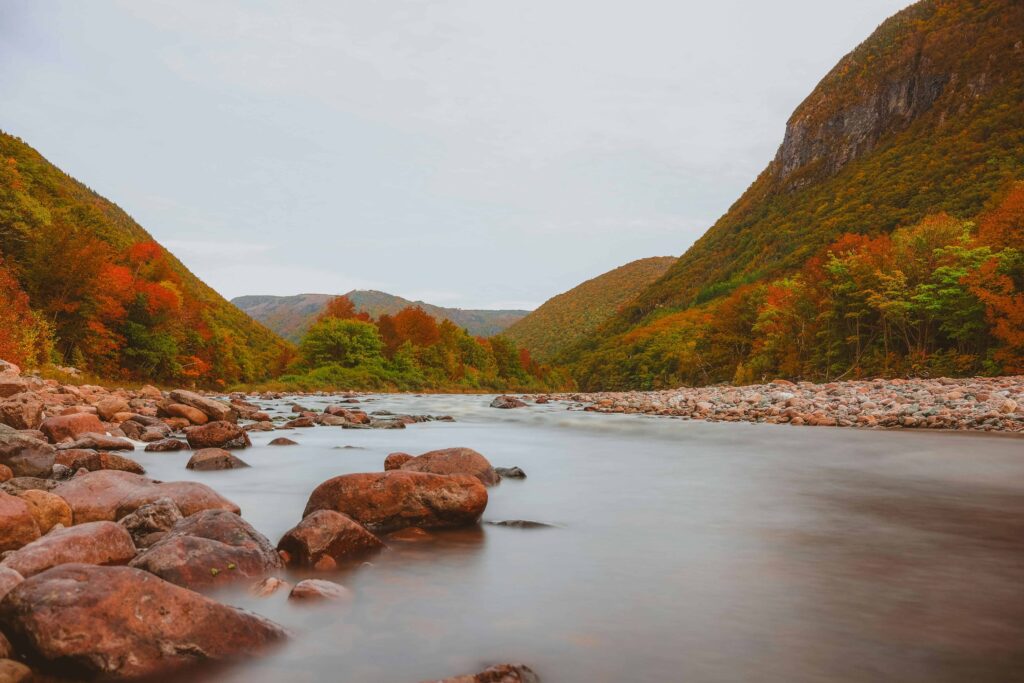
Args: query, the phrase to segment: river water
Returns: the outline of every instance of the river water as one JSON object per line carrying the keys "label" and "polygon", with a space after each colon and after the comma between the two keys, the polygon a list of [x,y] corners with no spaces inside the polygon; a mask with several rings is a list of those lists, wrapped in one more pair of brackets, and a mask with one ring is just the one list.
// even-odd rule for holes
{"label": "river water", "polygon": [[[221,472],[187,472],[187,453],[135,453],[155,479],[203,481],[240,505],[245,518],[274,542],[299,520],[312,488],[334,475],[381,470],[385,455],[464,445],[480,451],[496,466],[521,466],[529,478],[492,487],[484,521],[523,519],[552,524],[553,528],[525,529],[491,526],[436,534],[433,540],[395,544],[366,563],[326,576],[347,586],[356,594],[351,604],[295,605],[282,593],[258,600],[237,589],[215,597],[274,619],[295,633],[291,641],[262,659],[186,676],[187,680],[303,683],[317,681],[404,683],[474,672],[496,662],[526,662],[548,683],[614,682],[993,681],[1024,680],[1024,440],[989,436],[697,422],[658,417],[568,412],[564,403],[502,411],[486,407],[491,396],[373,396],[359,409],[454,416],[457,421],[414,424],[403,430],[345,430],[335,427],[252,434],[254,447],[239,454],[252,468]],[[274,414],[288,413],[291,400],[261,403]],[[300,446],[268,447],[266,442],[285,434]],[[301,404],[321,410],[331,399],[302,397]]]}

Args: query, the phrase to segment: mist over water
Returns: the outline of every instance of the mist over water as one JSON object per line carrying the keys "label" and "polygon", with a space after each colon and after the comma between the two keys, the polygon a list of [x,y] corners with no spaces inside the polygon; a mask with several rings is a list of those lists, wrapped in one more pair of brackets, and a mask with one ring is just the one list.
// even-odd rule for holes
{"label": "mist over water", "polygon": [[[389,550],[328,576],[355,592],[353,604],[294,605],[281,593],[259,600],[239,589],[219,592],[217,598],[269,617],[293,631],[292,641],[260,660],[182,675],[181,680],[303,683],[330,680],[402,683],[475,672],[494,662],[526,662],[547,682],[622,681],[1009,681],[1021,675],[1024,664],[1024,440],[989,436],[692,422],[665,418],[568,412],[559,404],[504,411],[487,408],[490,396],[375,396],[360,409],[454,416],[457,422],[420,423],[403,430],[304,429],[251,434],[254,447],[239,454],[252,468],[219,472],[186,471],[187,453],[135,453],[154,479],[203,481],[241,506],[243,516],[274,543],[300,519],[308,496],[317,484],[339,474],[381,470],[386,454],[466,445],[483,453],[496,466],[521,466],[529,478],[492,487],[484,522],[525,518],[555,527],[525,530],[490,525],[436,534],[434,540],[391,544]],[[292,400],[262,403],[272,414],[289,412]],[[266,443],[284,433],[301,445],[269,448]],[[297,402],[318,410],[334,400],[304,397]]]}

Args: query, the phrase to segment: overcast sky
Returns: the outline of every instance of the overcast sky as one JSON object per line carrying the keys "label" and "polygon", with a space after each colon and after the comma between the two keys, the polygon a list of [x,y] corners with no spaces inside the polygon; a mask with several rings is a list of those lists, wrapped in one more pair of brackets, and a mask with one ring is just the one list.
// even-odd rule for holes
{"label": "overcast sky", "polygon": [[222,295],[336,292],[368,287],[451,307],[532,307],[580,282],[638,257],[680,254],[728,208],[774,155],[790,113],[834,64],[907,0],[633,0],[249,2],[0,0],[0,128],[23,138],[58,166],[118,204]]}

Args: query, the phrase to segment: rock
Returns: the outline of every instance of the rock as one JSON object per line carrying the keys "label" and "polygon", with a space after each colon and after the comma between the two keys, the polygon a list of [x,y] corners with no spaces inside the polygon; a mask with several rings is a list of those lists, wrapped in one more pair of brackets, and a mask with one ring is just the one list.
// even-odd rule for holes
{"label": "rock", "polygon": [[0,464],[0,484],[7,481],[14,477],[13,471],[6,465]]}
{"label": "rock", "polygon": [[0,402],[0,422],[5,424],[15,429],[37,429],[43,420],[43,403],[34,393],[24,392],[12,396]]}
{"label": "rock", "polygon": [[489,525],[525,529],[548,528],[554,528],[554,525],[528,520],[504,520],[500,521],[487,522]]}
{"label": "rock", "polygon": [[[371,420],[369,427],[376,429],[405,429],[406,426],[405,422],[395,419],[390,419],[386,420]],[[343,428],[366,427],[362,425],[346,423]]]}
{"label": "rock", "polygon": [[227,449],[244,448],[252,445],[246,432],[237,424],[225,421],[215,421],[205,425],[189,427],[186,431],[186,437],[191,448],[195,449],[210,448],[223,448]]}
{"label": "rock", "polygon": [[273,643],[286,637],[285,631],[267,619],[224,605],[134,568],[71,564],[57,567],[25,580],[11,591],[0,605],[0,625],[17,650],[36,666],[80,677],[111,676],[121,678],[164,675],[182,666],[204,660],[220,660],[254,656]]}
{"label": "rock", "polygon": [[1,603],[7,593],[17,585],[23,581],[23,577],[17,572],[12,569],[6,567],[0,566],[0,601]]}
{"label": "rock", "polygon": [[141,506],[131,513],[121,518],[118,523],[124,527],[130,534],[137,548],[148,548],[159,540],[179,522],[183,517],[175,502],[168,498],[162,498]]}
{"label": "rock", "polygon": [[48,417],[39,425],[39,429],[43,432],[52,443],[57,443],[74,440],[84,434],[91,433],[103,433],[105,429],[95,414],[83,413],[72,414]]}
{"label": "rock", "polygon": [[56,487],[53,492],[65,499],[71,507],[75,525],[92,521],[116,521],[133,512],[143,505],[165,498],[171,499],[185,516],[207,509],[223,509],[238,513],[238,507],[203,484],[192,482],[175,482],[157,483],[141,475],[113,470],[101,470],[80,475]]}
{"label": "rock", "polygon": [[16,571],[26,578],[61,564],[76,563],[99,565],[115,565],[126,564],[136,556],[136,549],[131,537],[125,528],[112,522],[93,522],[67,528],[56,529],[7,556],[0,565]]}
{"label": "rock", "polygon": [[534,671],[527,666],[520,664],[499,664],[488,668],[474,675],[465,675],[434,681],[424,681],[421,683],[540,683],[540,678]]}
{"label": "rock", "polygon": [[72,526],[73,520],[71,508],[64,499],[57,495],[47,491],[36,489],[29,489],[16,494],[18,498],[28,504],[30,512],[38,527],[41,534],[46,534],[57,525],[68,527]]}
{"label": "rock", "polygon": [[539,404],[542,405],[550,403],[550,399],[546,397],[542,396],[535,399],[535,404]]}
{"label": "rock", "polygon": [[40,536],[40,531],[27,502],[5,492],[0,492],[0,552],[8,550],[15,550],[35,540]]}
{"label": "rock", "polygon": [[503,395],[497,397],[490,402],[490,407],[494,408],[507,409],[526,407],[526,403],[516,398],[509,396]]}
{"label": "rock", "polygon": [[1016,401],[1012,399],[1007,398],[1000,403],[999,408],[999,412],[1005,414],[1009,414],[1014,413],[1017,409],[1018,405]]}
{"label": "rock", "polygon": [[109,396],[94,403],[98,415],[101,420],[109,422],[119,413],[130,413],[130,408],[127,401],[122,398],[115,396]]}
{"label": "rock", "polygon": [[339,584],[329,581],[317,579],[306,579],[296,584],[289,594],[289,599],[293,600],[314,601],[328,600],[333,601],[349,601],[353,597],[350,590]]}
{"label": "rock", "polygon": [[297,442],[285,437],[277,437],[269,442],[268,445],[275,446],[283,446],[298,445]]}
{"label": "rock", "polygon": [[165,410],[170,416],[184,418],[194,425],[203,425],[209,422],[210,418],[202,411],[194,407],[178,403],[173,403],[166,406]]}
{"label": "rock", "polygon": [[282,560],[266,538],[236,514],[221,510],[207,510],[181,520],[162,538],[131,562],[131,566],[148,571],[178,585],[192,587],[203,587],[227,583],[246,578],[260,578],[271,572],[283,569]]}
{"label": "rock", "polygon": [[222,470],[244,468],[249,467],[249,465],[229,452],[219,448],[205,448],[195,452],[186,465],[187,469],[199,471],[205,471]]}
{"label": "rock", "polygon": [[128,438],[136,441],[141,440],[141,435],[146,428],[141,424],[130,420],[127,420],[120,423],[119,430]]}
{"label": "rock", "polygon": [[398,470],[388,472],[344,475],[327,480],[313,491],[305,508],[304,517],[318,510],[333,510],[349,516],[373,532],[387,532],[410,526],[429,528],[457,527],[475,524],[486,507],[488,498],[486,488],[476,477],[465,475],[441,475]]}
{"label": "rock", "polygon": [[315,426],[316,422],[315,418],[311,417],[300,417],[286,422],[284,426],[290,428],[307,428]]}
{"label": "rock", "polygon": [[401,469],[405,463],[413,459],[414,456],[403,452],[395,452],[390,454],[385,458],[384,465],[384,470],[387,471]]}
{"label": "rock", "polygon": [[170,435],[171,431],[170,427],[164,424],[146,427],[138,438],[138,440],[148,443],[150,443],[166,439]]}
{"label": "rock", "polygon": [[46,476],[52,471],[55,455],[55,450],[52,446],[32,437],[20,433],[16,430],[6,425],[0,425],[0,464],[7,466],[15,476]]}
{"label": "rock", "polygon": [[20,377],[16,374],[4,372],[0,372],[0,398],[6,398],[26,391],[31,388],[29,382],[25,379]]}
{"label": "rock", "polygon": [[[45,479],[34,477],[15,477],[0,485],[0,489],[12,495],[20,495],[20,493],[29,490],[36,490],[51,491],[59,486],[61,482],[50,479]],[[55,468],[60,466],[54,465]]]}
{"label": "rock", "polygon": [[170,393],[170,398],[177,403],[195,408],[202,412],[212,421],[238,422],[238,414],[229,404],[204,397],[194,392],[183,390],[175,390]]}
{"label": "rock", "polygon": [[348,516],[331,510],[318,510],[304,518],[297,526],[286,532],[276,547],[288,566],[314,568],[320,570],[333,570],[344,560],[384,549],[384,543]]}
{"label": "rock", "polygon": [[188,444],[177,439],[169,438],[171,439],[164,439],[148,443],[144,450],[147,452],[173,452],[183,450],[188,448]]}
{"label": "rock", "polygon": [[145,474],[145,470],[142,465],[129,458],[108,452],[98,452],[88,449],[73,449],[65,451],[58,451],[56,462],[74,470],[85,469],[89,471],[108,470],[116,470],[141,474]]}
{"label": "rock", "polygon": [[499,467],[495,468],[495,471],[500,478],[505,479],[524,479],[528,477],[522,469],[517,466],[514,466],[510,468]]}
{"label": "rock", "polygon": [[[32,680],[33,676],[31,669],[23,664],[8,658],[0,659],[0,683],[28,683]],[[0,633],[0,641],[6,640]]]}
{"label": "rock", "polygon": [[144,385],[138,392],[139,396],[149,399],[160,400],[163,398],[163,394],[160,389],[151,385]]}
{"label": "rock", "polygon": [[449,448],[431,451],[410,459],[401,465],[400,469],[406,471],[424,472],[436,474],[464,474],[475,476],[486,486],[493,486],[501,480],[487,459],[477,451],[467,448]]}
{"label": "rock", "polygon": [[329,414],[321,414],[316,419],[317,423],[323,426],[343,426],[350,423],[343,417]]}
{"label": "rock", "polygon": [[253,587],[249,592],[256,597],[267,597],[283,589],[288,589],[292,586],[287,582],[276,577],[267,577]]}
{"label": "rock", "polygon": [[58,449],[84,449],[103,450],[107,451],[112,450],[126,450],[131,451],[135,449],[134,444],[127,439],[101,433],[94,433],[90,432],[81,435],[73,441],[65,441],[58,445]]}

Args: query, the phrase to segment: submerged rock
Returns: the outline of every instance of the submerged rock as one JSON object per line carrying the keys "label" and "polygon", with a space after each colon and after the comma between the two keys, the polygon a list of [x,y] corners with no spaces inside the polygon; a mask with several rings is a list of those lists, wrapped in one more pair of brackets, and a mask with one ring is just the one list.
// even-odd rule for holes
{"label": "submerged rock", "polygon": [[528,405],[521,400],[507,395],[497,396],[490,404],[490,407],[502,409],[511,409],[525,407]]}
{"label": "submerged rock", "polygon": [[505,479],[524,479],[528,477],[522,469],[517,466],[510,467],[512,468],[499,467],[495,468],[495,471],[500,478]]}
{"label": "submerged rock", "polygon": [[467,475],[443,475],[397,470],[387,472],[343,475],[326,481],[318,486],[311,494],[303,516],[325,509],[346,514],[373,532],[388,532],[411,526],[427,528],[448,528],[475,524],[486,507],[488,498],[486,489],[478,478]]}
{"label": "submerged rock", "polygon": [[205,448],[195,452],[185,467],[190,470],[205,471],[222,470],[243,468],[250,467],[247,463],[238,458],[227,451],[219,448]]}
{"label": "submerged rock", "polygon": [[284,437],[277,437],[269,442],[268,445],[275,446],[283,446],[298,445],[297,441]]}
{"label": "submerged rock", "polygon": [[520,664],[500,664],[488,668],[476,674],[460,676],[438,680],[425,681],[421,683],[540,683],[540,678],[534,671],[527,666]]}
{"label": "submerged rock", "polygon": [[17,650],[34,665],[56,673],[78,677],[110,676],[128,678],[159,675],[194,662],[255,656],[287,635],[281,627],[261,617],[227,606],[134,568],[67,564],[41,573],[17,585],[0,604],[0,626]]}
{"label": "submerged rock", "polygon": [[329,581],[318,579],[306,579],[296,584],[289,594],[289,599],[307,601],[346,601],[351,600],[352,594],[350,590],[339,584]]}

